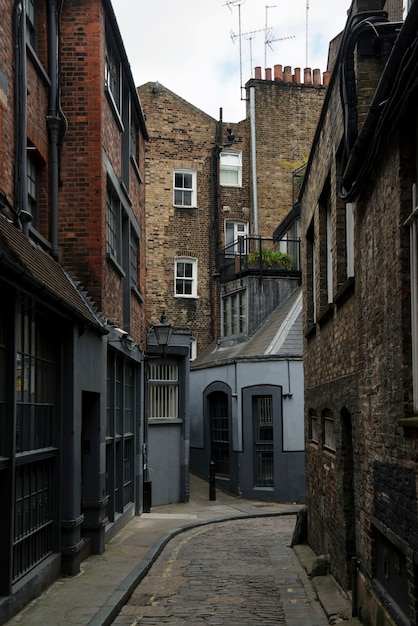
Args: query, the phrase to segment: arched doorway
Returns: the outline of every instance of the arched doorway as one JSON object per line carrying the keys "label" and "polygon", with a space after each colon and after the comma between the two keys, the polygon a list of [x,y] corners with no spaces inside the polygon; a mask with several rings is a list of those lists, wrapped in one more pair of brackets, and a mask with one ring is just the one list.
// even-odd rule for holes
{"label": "arched doorway", "polygon": [[215,476],[229,479],[230,475],[230,459],[229,450],[230,444],[229,421],[229,402],[228,395],[221,391],[214,391],[208,396],[209,406],[210,430],[210,451],[211,461],[215,461]]}

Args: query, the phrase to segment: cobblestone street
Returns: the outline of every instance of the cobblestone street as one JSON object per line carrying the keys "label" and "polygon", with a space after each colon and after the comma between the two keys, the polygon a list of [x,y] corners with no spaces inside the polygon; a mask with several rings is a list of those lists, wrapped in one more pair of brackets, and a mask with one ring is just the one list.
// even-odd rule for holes
{"label": "cobblestone street", "polygon": [[201,624],[235,626],[270,626],[276,624],[284,624],[288,626],[325,626],[328,621],[313,591],[312,586],[293,551],[289,547],[296,518],[292,515],[280,517],[264,517],[211,524],[182,533],[171,540],[113,623],[119,626],[130,626],[138,624],[149,626],[167,624],[179,626],[183,624],[197,626]]}

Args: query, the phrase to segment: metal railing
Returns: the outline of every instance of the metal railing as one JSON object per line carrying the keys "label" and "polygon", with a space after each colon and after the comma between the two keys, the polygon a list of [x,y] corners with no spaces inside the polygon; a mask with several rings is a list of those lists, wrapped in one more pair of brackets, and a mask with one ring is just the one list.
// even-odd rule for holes
{"label": "metal railing", "polygon": [[246,274],[271,275],[294,275],[300,273],[300,240],[287,238],[279,241],[260,237],[241,237],[218,251],[217,256],[217,270],[223,283],[240,275]]}

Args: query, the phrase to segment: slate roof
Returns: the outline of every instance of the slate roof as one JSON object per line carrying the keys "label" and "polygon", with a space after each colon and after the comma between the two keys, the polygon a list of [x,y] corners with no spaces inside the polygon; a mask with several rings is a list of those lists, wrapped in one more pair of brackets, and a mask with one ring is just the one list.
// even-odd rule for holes
{"label": "slate roof", "polygon": [[31,289],[34,293],[70,314],[90,325],[97,328],[103,333],[107,332],[104,328],[105,321],[89,299],[86,293],[81,291],[76,283],[58,263],[35,243],[22,234],[5,215],[0,215],[0,266],[2,273],[7,273]]}
{"label": "slate roof", "polygon": [[252,336],[241,342],[226,346],[210,345],[191,365],[192,369],[200,369],[207,366],[219,365],[225,362],[237,360],[265,359],[272,358],[292,358],[301,359],[303,354],[302,315],[302,290],[299,286],[263,323]]}

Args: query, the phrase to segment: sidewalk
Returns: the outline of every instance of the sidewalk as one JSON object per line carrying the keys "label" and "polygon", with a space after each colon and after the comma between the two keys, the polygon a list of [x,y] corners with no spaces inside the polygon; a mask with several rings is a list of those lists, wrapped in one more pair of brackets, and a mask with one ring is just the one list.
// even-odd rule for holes
{"label": "sidewalk", "polygon": [[[100,626],[111,624],[137,585],[142,580],[169,540],[174,536],[188,528],[217,521],[246,517],[296,514],[299,506],[240,499],[217,490],[215,501],[209,501],[209,487],[207,483],[191,474],[190,479],[190,502],[155,507],[147,514],[133,518],[106,546],[105,552],[101,555],[93,555],[82,562],[80,574],[74,577],[61,578],[13,618],[7,622],[7,626],[36,626],[55,625]],[[313,587],[331,623],[339,622],[338,613],[345,616],[344,624],[360,624],[357,620],[347,619],[351,614],[349,601],[330,576],[313,579]],[[302,570],[303,565],[309,571],[313,554],[305,545],[301,551],[295,549]]]}

